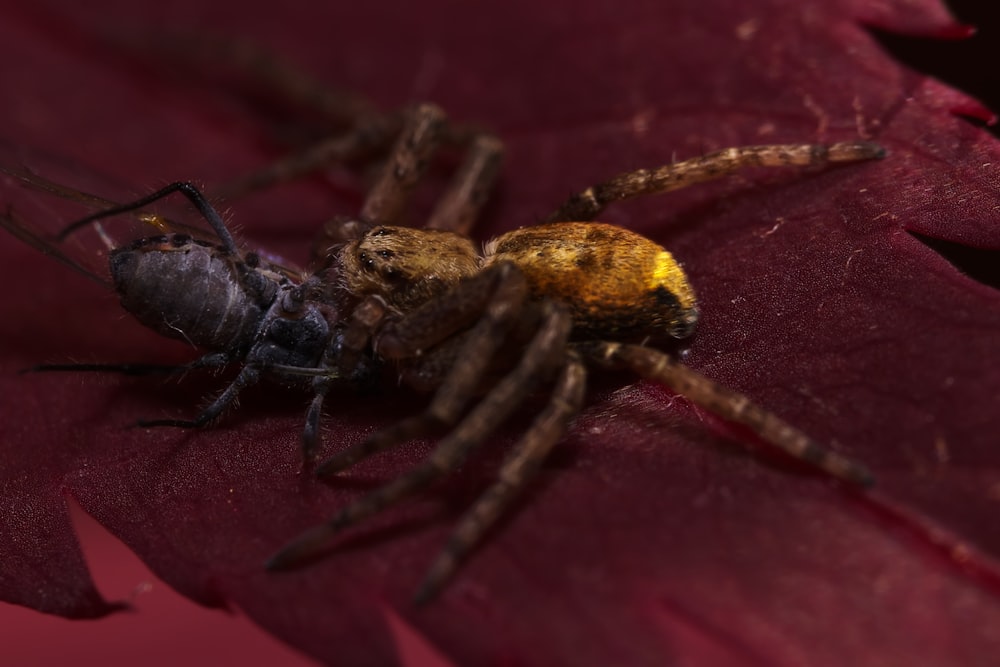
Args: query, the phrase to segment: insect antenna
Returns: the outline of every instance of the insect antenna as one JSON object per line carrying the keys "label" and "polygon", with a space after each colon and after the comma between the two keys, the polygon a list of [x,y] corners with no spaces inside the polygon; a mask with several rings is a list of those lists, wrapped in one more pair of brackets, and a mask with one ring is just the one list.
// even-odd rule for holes
{"label": "insect antenna", "polygon": [[180,375],[187,372],[204,368],[217,369],[227,365],[232,361],[228,354],[216,352],[207,354],[191,362],[183,364],[153,364],[140,362],[136,363],[75,363],[41,364],[19,371],[23,373],[44,372],[90,372],[117,373],[130,376],[140,376],[160,374],[171,375]]}

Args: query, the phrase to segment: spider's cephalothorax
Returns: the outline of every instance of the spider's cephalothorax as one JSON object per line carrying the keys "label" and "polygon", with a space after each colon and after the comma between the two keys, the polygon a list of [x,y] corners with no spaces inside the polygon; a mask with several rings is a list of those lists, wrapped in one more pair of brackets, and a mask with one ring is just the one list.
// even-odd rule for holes
{"label": "spider's cephalothorax", "polygon": [[[609,203],[720,177],[744,166],[805,166],[873,159],[885,154],[879,146],[866,142],[819,145],[783,145],[734,148],[654,169],[626,173],[571,198],[541,225],[520,228],[489,241],[481,254],[465,235],[495,171],[474,168],[491,162],[482,155],[500,155],[496,140],[484,137],[473,143],[472,154],[440,209],[463,212],[453,220],[436,213],[427,229],[412,229],[394,224],[415,178],[400,166],[420,163],[411,154],[429,154],[434,133],[423,133],[423,141],[398,142],[381,181],[400,180],[399,188],[387,187],[367,200],[362,217],[328,224],[323,237],[336,241],[329,246],[329,282],[352,301],[339,357],[341,374],[351,373],[353,363],[368,358],[394,362],[402,378],[416,388],[435,391],[428,409],[328,458],[316,471],[327,478],[368,456],[444,427],[450,429],[424,463],[346,506],[329,521],[304,533],[269,561],[271,570],[300,566],[325,551],[337,532],[379,511],[451,471],[536,389],[548,388],[549,402],[505,460],[496,480],[463,517],[417,593],[418,601],[433,596],[540,466],[582,405],[587,365],[626,370],[666,386],[725,419],[744,424],[765,441],[839,479],[867,487],[873,479],[865,467],[819,445],[802,432],[743,396],[714,383],[646,342],[690,336],[699,317],[694,293],[682,268],[664,248],[629,230],[590,221]],[[414,111],[408,126],[425,127],[441,115],[435,107],[423,106]]]}

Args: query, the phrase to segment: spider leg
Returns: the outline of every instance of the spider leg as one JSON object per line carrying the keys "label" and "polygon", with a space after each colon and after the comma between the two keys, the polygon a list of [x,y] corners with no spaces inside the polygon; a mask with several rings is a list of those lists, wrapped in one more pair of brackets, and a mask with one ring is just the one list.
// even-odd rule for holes
{"label": "spider leg", "polygon": [[206,425],[221,415],[224,410],[234,403],[241,391],[259,381],[261,372],[256,368],[248,365],[243,367],[238,375],[214,401],[197,416],[191,420],[166,419],[144,420],[139,421],[137,425],[141,427],[157,427],[198,428]]}
{"label": "spider leg", "polygon": [[358,216],[354,218],[336,217],[324,225],[314,245],[314,255],[321,258],[327,255],[330,248],[360,236],[363,232],[378,224],[395,224],[438,147],[442,133],[447,127],[445,113],[432,104],[420,104],[405,113],[405,121],[379,174],[378,179],[367,195]]}
{"label": "spider leg", "polygon": [[415,604],[423,604],[433,598],[453,575],[486,533],[537,473],[545,459],[564,434],[570,421],[580,410],[584,397],[586,370],[578,356],[570,352],[568,361],[561,371],[549,403],[504,462],[499,472],[497,481],[489,487],[459,521],[447,543],[430,568],[414,597]]}
{"label": "spider leg", "polygon": [[392,146],[386,164],[381,170],[379,179],[366,198],[359,217],[366,222],[392,224],[402,212],[409,195],[422,175],[446,128],[445,115],[438,107],[430,104],[420,104],[400,114],[370,116],[343,133],[331,136],[221,187],[216,193],[228,196],[237,196],[296,178],[336,162],[346,162],[365,158],[382,152]]}
{"label": "spider leg", "polygon": [[120,44],[131,52],[152,53],[180,72],[186,81],[201,73],[224,70],[254,97],[264,97],[313,114],[329,124],[336,133],[309,147],[214,189],[212,197],[236,197],[296,178],[334,162],[358,159],[386,150],[402,125],[400,113],[382,114],[365,98],[324,84],[272,53],[259,48],[250,42],[191,33],[172,32],[167,34],[143,35],[140,40],[128,36],[119,39]]}
{"label": "spider leg", "polygon": [[[401,125],[400,112],[382,113],[365,97],[331,85],[313,77],[293,63],[249,40],[227,39],[215,35],[176,31],[157,35],[142,34],[137,38],[115,36],[123,47],[148,53],[152,51],[172,63],[183,67],[183,76],[191,78],[192,73],[225,67],[242,80],[248,91],[256,97],[264,97],[315,114],[336,128],[383,124],[389,129],[385,145],[389,143]],[[463,144],[478,131],[474,126],[452,125],[444,137],[448,144]]]}
{"label": "spider leg", "polygon": [[437,204],[426,225],[430,229],[439,229],[452,231],[464,235],[468,234],[491,191],[499,173],[503,156],[503,143],[492,135],[484,134],[475,137],[468,149],[464,160],[455,175],[449,187]]}
{"label": "spider leg", "polygon": [[547,222],[593,220],[610,203],[645,195],[660,193],[723,177],[745,167],[821,166],[829,163],[863,161],[884,157],[886,151],[876,143],[859,141],[822,145],[811,144],[767,145],[729,148],[702,156],[648,170],[643,169],[621,174],[603,183],[593,186],[570,198],[548,217]]}
{"label": "spider leg", "polygon": [[288,569],[315,557],[325,549],[332,538],[344,529],[381,511],[453,470],[519,405],[541,375],[564,351],[571,324],[570,316],[561,306],[548,302],[541,307],[545,310],[543,323],[528,346],[516,367],[499,381],[493,388],[439,444],[424,462],[392,481],[349,504],[327,522],[307,531],[288,544],[268,561],[267,568],[271,570]]}
{"label": "spider leg", "polygon": [[395,224],[399,219],[410,196],[426,169],[431,158],[437,149],[446,120],[444,112],[435,105],[425,103],[418,105],[406,114],[406,119],[376,182],[368,193],[359,215],[363,221],[379,224]]}
{"label": "spider leg", "polygon": [[291,154],[241,178],[228,182],[213,192],[216,196],[236,197],[280,183],[287,182],[333,163],[351,161],[370,157],[387,149],[402,127],[402,113],[382,114],[365,98],[320,82],[273,53],[261,49],[249,42],[232,40],[208,39],[198,35],[180,35],[161,40],[161,48],[172,61],[179,61],[200,68],[207,64],[227,67],[246,80],[254,93],[317,114],[331,124],[333,130],[341,130],[300,151]]}
{"label": "spider leg", "polygon": [[390,141],[398,125],[393,123],[391,128],[373,124],[366,124],[344,134],[334,135],[319,141],[303,150],[287,155],[241,177],[226,182],[212,191],[213,198],[235,198],[301,177],[333,163],[355,161],[381,151]]}
{"label": "spider leg", "polygon": [[377,112],[365,97],[334,88],[313,78],[294,65],[249,40],[224,38],[216,34],[191,31],[170,30],[153,32],[108,34],[107,38],[136,55],[160,58],[167,67],[174,66],[187,81],[212,70],[228,69],[231,75],[241,78],[245,86],[256,96],[277,100],[304,110],[310,110],[326,119],[332,124],[344,125]]}
{"label": "spider leg", "polygon": [[[440,385],[427,409],[423,412],[380,431],[363,441],[328,458],[317,469],[316,473],[321,477],[331,476],[372,455],[426,434],[438,427],[453,424],[471,399],[482,376],[515,320],[521,315],[528,288],[524,276],[511,264],[501,262],[462,283],[440,301],[432,302],[414,311],[401,320],[383,325],[375,344],[376,352],[382,357],[392,359],[420,358],[418,362],[427,357],[434,359],[439,352],[433,346],[451,336],[476,315],[480,318],[464,336],[453,357],[463,362],[449,365],[451,369]],[[426,349],[432,350],[425,357],[420,353]]]}
{"label": "spider leg", "polygon": [[864,487],[872,486],[875,479],[866,466],[831,451],[776,415],[755,404],[748,398],[713,381],[681,363],[662,351],[636,345],[602,342],[594,344],[581,344],[575,348],[591,360],[605,367],[629,370],[644,378],[658,382],[703,408],[727,420],[745,425],[764,441],[797,459],[804,461],[835,478]]}

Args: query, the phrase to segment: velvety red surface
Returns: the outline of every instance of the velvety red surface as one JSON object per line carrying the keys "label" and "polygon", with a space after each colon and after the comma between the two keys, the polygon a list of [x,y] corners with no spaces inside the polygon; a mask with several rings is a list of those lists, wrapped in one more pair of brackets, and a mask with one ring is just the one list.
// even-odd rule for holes
{"label": "velvety red surface", "polygon": [[133,553],[77,507],[71,505],[70,514],[93,577],[100,591],[129,603],[129,608],[96,620],[76,620],[40,613],[30,608],[0,603],[0,624],[4,629],[4,663],[26,667],[46,667],[54,665],[147,665],[151,667],[172,667],[176,665],[243,664],[278,665],[289,667],[312,665],[314,661],[262,631],[242,615],[199,606],[180,595],[155,577]]}
{"label": "velvety red surface", "polygon": [[[708,186],[615,207],[605,217],[662,241],[684,262],[701,297],[703,320],[685,361],[873,468],[879,484],[870,494],[855,493],[778,458],[665,390],[620,377],[594,381],[588,406],[536,485],[434,605],[414,610],[407,601],[456,517],[483,485],[523,421],[500,434],[450,482],[344,536],[341,550],[309,570],[267,575],[260,564],[284,540],[327,516],[373,482],[394,476],[427,452],[424,442],[367,462],[345,483],[327,487],[299,474],[298,434],[307,397],[262,386],[217,428],[195,433],[130,428],[138,417],[190,415],[216,385],[210,377],[173,384],[87,375],[17,375],[37,361],[192,358],[194,353],[145,331],[120,312],[113,296],[9,239],[0,242],[0,277],[9,288],[0,304],[0,409],[3,599],[66,616],[98,616],[113,610],[93,587],[66,515],[67,495],[120,538],[172,587],[203,604],[236,606],[268,631],[321,660],[345,664],[418,663],[401,637],[418,636],[458,664],[567,665],[989,664],[1000,648],[997,434],[1000,429],[1000,293],[963,275],[909,232],[1000,251],[995,140],[956,115],[989,116],[975,101],[893,63],[863,28],[948,37],[962,30],[931,0],[627,2],[402,3],[392,11],[375,2],[325,10],[179,2],[143,6],[105,0],[84,10],[43,3],[6,12],[0,30],[1,128],[14,144],[57,151],[143,189],[181,177],[214,183],[272,158],[247,109],[193,81],[168,81],[107,46],[101,34],[169,26],[239,35],[278,51],[326,80],[363,92],[384,106],[431,98],[457,117],[488,123],[510,148],[504,180],[482,227],[484,235],[538,220],[570,192],[617,172],[736,144],[874,138],[891,151],[885,161],[810,172],[755,172]],[[361,185],[342,173],[332,189],[315,180],[233,205],[232,218],[251,242],[299,260],[320,220],[358,205]],[[329,400],[324,449],[334,452],[423,404],[401,389],[377,395],[336,394]]]}

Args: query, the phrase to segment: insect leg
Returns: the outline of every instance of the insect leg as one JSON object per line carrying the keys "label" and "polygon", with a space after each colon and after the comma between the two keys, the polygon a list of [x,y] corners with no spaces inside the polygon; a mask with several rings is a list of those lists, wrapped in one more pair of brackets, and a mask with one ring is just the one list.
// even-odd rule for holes
{"label": "insect leg", "polygon": [[498,478],[461,518],[444,548],[433,563],[414,597],[415,604],[422,604],[432,599],[457,570],[472,550],[532,478],[536,475],[544,461],[565,432],[569,422],[579,411],[583,401],[586,377],[585,367],[575,354],[570,353],[570,358],[562,370],[548,405],[504,462],[499,472]]}
{"label": "insect leg", "polygon": [[630,370],[641,377],[658,382],[697,405],[727,420],[746,426],[764,441],[793,457],[803,461],[838,479],[864,487],[873,485],[874,477],[867,467],[828,449],[776,415],[755,404],[747,397],[721,385],[677,361],[662,351],[642,346],[603,342],[594,344],[581,344],[575,347],[590,360],[604,367]]}
{"label": "insect leg", "polygon": [[[515,320],[521,313],[527,290],[525,279],[513,265],[504,263],[491,268],[464,282],[441,301],[433,301],[398,322],[385,325],[376,344],[376,352],[391,359],[419,358],[416,363],[436,363],[435,369],[428,371],[425,365],[421,370],[434,373],[440,364],[449,369],[425,412],[380,431],[363,441],[330,457],[317,468],[317,476],[331,476],[372,455],[455,422],[474,394],[482,376]],[[449,338],[473,317],[480,317],[479,321],[459,339]],[[445,349],[433,347],[446,338]],[[419,352],[430,348],[434,350],[425,356]],[[391,348],[391,354],[387,356],[382,348]],[[447,358],[442,365],[440,355],[446,353]],[[462,359],[460,364],[451,363],[453,359]]]}
{"label": "insect leg", "polygon": [[178,365],[166,365],[139,363],[78,363],[44,364],[36,365],[23,372],[101,372],[116,373],[133,376],[139,376],[157,374],[179,374],[202,368],[218,368],[228,364],[232,361],[226,353],[210,353],[192,362]]}
{"label": "insect leg", "polygon": [[177,192],[181,193],[194,205],[222,242],[223,246],[227,252],[233,255],[239,254],[236,244],[220,215],[196,186],[188,182],[174,182],[150,194],[132,202],[120,205],[91,214],[65,227],[57,236],[60,241],[64,240],[72,233],[96,221],[117,215],[134,211],[146,206]]}
{"label": "insect leg", "polygon": [[305,532],[272,557],[267,564],[268,569],[279,570],[294,567],[319,555],[337,533],[361,520],[372,516],[455,469],[477,445],[503,421],[523,400],[540,376],[540,371],[551,366],[553,358],[559,358],[563,353],[571,325],[570,317],[562,307],[550,302],[544,305],[545,314],[544,323],[528,346],[516,367],[499,381],[485,397],[437,446],[426,461],[391,482],[363,496],[344,508],[327,522]]}
{"label": "insect leg", "polygon": [[426,228],[448,230],[464,235],[468,234],[481,209],[492,190],[501,166],[503,155],[503,143],[492,135],[484,134],[476,137],[468,149],[464,160],[455,175],[448,189],[439,201],[426,224]]}
{"label": "insect leg", "polygon": [[258,382],[260,378],[260,372],[257,368],[250,366],[244,366],[231,384],[206,408],[196,417],[191,420],[165,419],[145,420],[138,421],[138,426],[145,427],[159,427],[198,428],[206,425],[221,415],[224,410],[234,403],[239,393],[244,389]]}
{"label": "insect leg", "polygon": [[723,177],[745,167],[817,166],[840,162],[851,162],[883,158],[886,151],[876,143],[859,141],[827,145],[805,144],[749,146],[729,148],[702,156],[648,170],[643,169],[621,174],[603,183],[591,187],[565,201],[546,221],[591,221],[610,203],[645,195],[660,193]]}
{"label": "insect leg", "polygon": [[322,413],[322,407],[330,387],[330,382],[324,378],[318,377],[313,380],[312,385],[314,392],[313,398],[307,411],[305,422],[301,438],[303,461],[308,462],[312,461],[315,453],[317,443],[319,439],[320,424]]}

